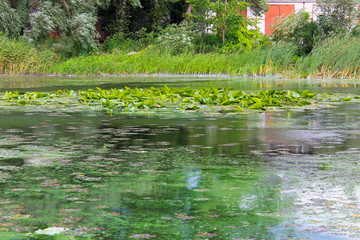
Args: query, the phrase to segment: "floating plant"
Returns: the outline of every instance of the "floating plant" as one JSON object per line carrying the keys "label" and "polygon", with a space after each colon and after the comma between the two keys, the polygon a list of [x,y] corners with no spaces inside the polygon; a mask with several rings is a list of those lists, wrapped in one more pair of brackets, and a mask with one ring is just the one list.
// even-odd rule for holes
{"label": "floating plant", "polygon": [[11,91],[6,92],[2,98],[3,100],[20,105],[45,104],[75,104],[79,101],[82,105],[99,107],[106,109],[109,113],[118,112],[128,112],[166,110],[193,110],[205,112],[242,112],[250,110],[266,110],[270,108],[279,108],[293,106],[298,106],[300,107],[320,102],[350,101],[359,97],[336,97],[333,95],[328,95],[312,93],[308,90],[272,90],[252,92],[246,92],[239,90],[233,90],[229,88],[216,88],[212,86],[207,88],[196,89],[192,89],[188,87],[180,89],[165,87],[157,88],[153,87],[146,89],[141,89],[137,88],[131,89],[127,87],[119,89],[113,89],[107,90],[99,88],[93,89],[86,91],[60,90],[51,93]]}

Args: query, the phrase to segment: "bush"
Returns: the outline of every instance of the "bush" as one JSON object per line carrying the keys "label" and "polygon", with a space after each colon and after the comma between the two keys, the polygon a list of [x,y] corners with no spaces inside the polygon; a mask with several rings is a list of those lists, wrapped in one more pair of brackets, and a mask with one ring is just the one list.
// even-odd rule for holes
{"label": "bush", "polygon": [[253,49],[269,45],[270,43],[269,39],[268,37],[261,34],[257,28],[255,29],[249,29],[245,27],[240,27],[235,31],[233,32],[225,43],[225,45],[221,48],[221,52],[228,52],[226,53],[239,52],[237,53],[247,52]]}
{"label": "bush", "polygon": [[221,37],[217,36],[219,35],[211,34],[199,33],[193,38],[194,50],[197,53],[202,53],[219,52],[219,51],[223,45]]}
{"label": "bush", "polygon": [[317,23],[310,21],[310,15],[302,10],[294,12],[286,17],[276,19],[276,24],[272,25],[273,30],[274,30],[271,36],[272,40],[276,42],[283,42],[294,43],[297,47],[297,55],[301,56],[309,54],[320,37],[319,36],[319,28]]}
{"label": "bush", "polygon": [[173,24],[169,25],[162,31],[157,39],[158,43],[157,43],[160,48],[170,52],[173,54],[177,54],[195,52],[195,47],[194,40],[196,36],[200,34],[198,31],[192,29],[190,25],[184,24],[177,25]]}
{"label": "bush", "polygon": [[112,36],[107,38],[104,42],[103,50],[109,52],[116,50],[124,52],[132,52],[136,51],[136,52],[144,49],[151,44],[155,42],[155,38],[153,33],[147,33],[147,28],[143,28],[136,32],[134,36],[127,36],[122,32],[117,33]]}

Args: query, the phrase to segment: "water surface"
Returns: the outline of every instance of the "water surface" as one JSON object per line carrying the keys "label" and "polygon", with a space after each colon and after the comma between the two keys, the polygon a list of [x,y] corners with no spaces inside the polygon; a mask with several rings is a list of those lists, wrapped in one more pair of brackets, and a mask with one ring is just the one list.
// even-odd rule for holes
{"label": "water surface", "polygon": [[[305,109],[291,109],[251,114],[208,116],[191,113],[163,116],[153,115],[137,116],[129,114],[110,116],[102,111],[85,111],[71,112],[65,109],[35,110],[30,107],[0,108],[0,222],[0,239],[17,239],[4,233],[13,232],[27,233],[50,227],[64,227],[70,230],[65,233],[80,239],[303,239],[360,239],[360,168],[359,163],[360,141],[360,105],[352,102]],[[28,77],[1,77],[1,91],[20,89],[31,91],[48,91],[58,89],[85,89],[96,86],[105,88],[127,86],[135,87],[162,86],[182,87],[186,86],[199,87],[210,85],[248,90],[273,88],[286,89],[308,88],[318,92],[351,93],[358,94],[358,83],[330,80],[323,82],[315,80],[250,79],[198,76],[94,77],[90,78]]]}

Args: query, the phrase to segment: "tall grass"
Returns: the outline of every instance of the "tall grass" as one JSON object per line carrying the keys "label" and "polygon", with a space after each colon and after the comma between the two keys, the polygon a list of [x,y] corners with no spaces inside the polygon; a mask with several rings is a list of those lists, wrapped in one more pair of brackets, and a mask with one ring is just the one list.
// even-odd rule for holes
{"label": "tall grass", "polygon": [[8,74],[17,73],[42,73],[46,72],[50,65],[52,65],[55,58],[55,54],[49,50],[42,51],[38,50],[30,44],[24,41],[11,39],[4,35],[0,33],[0,73],[10,73]]}
{"label": "tall grass", "polygon": [[290,44],[275,44],[271,46],[263,49],[258,49],[250,52],[239,54],[223,54],[219,53],[197,54],[187,54],[173,55],[168,52],[159,50],[155,48],[149,48],[133,55],[128,55],[124,53],[115,53],[92,56],[83,56],[67,60],[54,66],[50,71],[60,74],[98,74],[102,73],[115,74],[132,74],[145,73],[149,74],[156,73],[183,74],[229,74],[252,75],[270,75],[277,74],[286,70],[291,64],[296,48]]}
{"label": "tall grass", "polygon": [[296,65],[296,69],[300,77],[312,77],[335,78],[356,78],[360,77],[360,39],[349,34],[345,36],[335,36],[325,40],[322,42],[316,45],[311,54],[299,60]]}
{"label": "tall grass", "polygon": [[186,53],[174,55],[170,51],[151,46],[135,54],[130,55],[123,52],[106,53],[94,55],[74,57],[54,64],[55,54],[51,51],[41,51],[22,41],[9,39],[5,36],[0,34],[0,73],[48,73],[81,75],[102,74],[151,74],[155,73],[176,74],[222,74],[255,76],[274,75],[297,78],[315,77],[332,78],[360,78],[360,39],[350,35],[342,36],[335,36],[317,44],[309,55],[299,58],[296,54],[296,46],[290,43],[281,43],[275,44],[243,53],[212,53],[202,54]]}

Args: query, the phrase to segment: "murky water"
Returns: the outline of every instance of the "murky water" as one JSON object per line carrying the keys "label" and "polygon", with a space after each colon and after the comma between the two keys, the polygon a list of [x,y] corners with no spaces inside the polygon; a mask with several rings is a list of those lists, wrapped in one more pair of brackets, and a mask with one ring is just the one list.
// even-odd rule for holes
{"label": "murky water", "polygon": [[[120,115],[112,117],[103,112],[70,112],[62,109],[35,111],[30,108],[12,110],[0,107],[0,239],[28,239],[32,237],[15,233],[27,233],[51,227],[64,227],[70,237],[63,239],[360,239],[360,120],[360,105],[356,103],[342,103],[310,109],[297,109],[233,116],[204,116],[193,114],[170,115],[166,117],[153,115],[143,116]],[[42,91],[66,88],[71,89],[86,89],[92,86],[112,87],[131,86],[143,87],[152,86],[187,86],[198,87],[212,85],[246,89],[280,88],[284,89],[309,88],[319,92],[346,92],[358,94],[358,84],[353,82],[296,80],[227,78],[211,77],[144,77],[52,78],[34,77],[2,77],[0,87],[4,91],[11,88]],[[53,239],[38,235],[31,238]]]}

